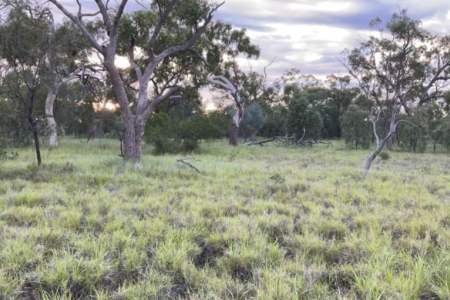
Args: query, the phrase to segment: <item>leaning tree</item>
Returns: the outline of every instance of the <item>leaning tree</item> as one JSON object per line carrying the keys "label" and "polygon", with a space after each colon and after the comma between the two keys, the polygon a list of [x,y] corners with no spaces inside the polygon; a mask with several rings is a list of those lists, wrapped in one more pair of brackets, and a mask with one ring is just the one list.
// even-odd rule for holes
{"label": "leaning tree", "polygon": [[[408,17],[406,9],[395,14],[383,29],[380,19],[372,21],[371,25],[379,27],[379,36],[372,36],[366,41],[361,42],[359,47],[347,53],[348,62],[344,64],[350,73],[359,83],[359,87],[365,95],[376,103],[376,110],[372,114],[373,130],[377,143],[375,151],[369,156],[365,165],[365,170],[369,171],[372,163],[385,146],[392,150],[393,137],[402,119],[400,117],[402,113],[411,114],[412,108],[438,98],[449,77],[450,67],[450,46],[448,42],[448,37],[435,36],[426,31],[421,27],[421,23]],[[380,131],[384,132],[384,137],[380,136]],[[378,128],[381,123],[382,130]]]}
{"label": "leaning tree", "polygon": [[[102,63],[110,78],[116,99],[120,107],[124,130],[124,158],[138,162],[141,156],[141,145],[147,120],[159,104],[177,94],[180,90],[177,85],[165,84],[158,94],[149,93],[149,84],[160,66],[167,62],[167,58],[180,53],[198,53],[194,47],[201,39],[212,21],[214,12],[222,5],[211,4],[203,0],[168,1],[160,0],[153,1],[150,6],[129,16],[133,22],[122,23],[122,19],[129,17],[124,13],[129,0],[121,0],[114,8],[109,0],[95,0],[98,11],[91,13],[84,13],[81,1],[77,1],[78,11],[72,14],[59,0],[49,0],[78,27],[102,59]],[[129,63],[132,68],[136,82],[135,86],[137,97],[135,104],[131,102],[123,76],[127,75],[117,67],[115,60],[120,49],[127,49]],[[94,36],[86,24],[86,18],[101,15],[100,29],[104,34],[100,37]],[[144,25],[138,30],[132,26],[123,26],[137,23]],[[123,39],[119,36],[128,36],[128,39]]]}

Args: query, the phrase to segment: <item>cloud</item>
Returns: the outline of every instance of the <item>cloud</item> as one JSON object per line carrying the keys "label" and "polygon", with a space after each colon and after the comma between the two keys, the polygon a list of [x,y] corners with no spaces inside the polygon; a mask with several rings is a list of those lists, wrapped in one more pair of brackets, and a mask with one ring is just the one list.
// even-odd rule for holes
{"label": "cloud", "polygon": [[[238,28],[247,28],[252,41],[260,46],[262,53],[259,61],[248,61],[244,58],[240,61],[243,68],[260,71],[276,57],[276,61],[269,69],[270,77],[279,77],[286,69],[297,68],[305,74],[311,74],[322,77],[331,73],[345,73],[345,69],[340,64],[337,59],[344,49],[349,49],[357,46],[358,41],[369,36],[372,32],[368,24],[371,20],[377,17],[388,20],[392,14],[402,8],[408,9],[411,17],[422,20],[425,28],[431,32],[443,34],[450,32],[450,1],[445,0],[297,0],[227,0],[216,14],[216,19],[229,23]],[[60,0],[70,10],[75,13],[78,8],[75,0]],[[88,0],[82,0],[83,5],[87,12],[92,12],[96,10],[94,1]],[[127,11],[143,8],[134,1],[130,0]],[[63,19],[58,11],[57,20]],[[151,1],[142,1],[147,4]]]}

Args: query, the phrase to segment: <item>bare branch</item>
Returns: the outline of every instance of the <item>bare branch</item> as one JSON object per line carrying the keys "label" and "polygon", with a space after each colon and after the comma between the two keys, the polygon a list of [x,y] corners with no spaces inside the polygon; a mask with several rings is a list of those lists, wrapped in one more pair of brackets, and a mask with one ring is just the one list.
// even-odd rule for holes
{"label": "bare branch", "polygon": [[83,22],[67,10],[64,6],[60,4],[58,0],[48,0],[51,2],[65,15],[77,25],[80,29],[85,37],[88,38],[91,44],[95,49],[101,53],[104,53],[104,50],[91,34],[89,32]]}

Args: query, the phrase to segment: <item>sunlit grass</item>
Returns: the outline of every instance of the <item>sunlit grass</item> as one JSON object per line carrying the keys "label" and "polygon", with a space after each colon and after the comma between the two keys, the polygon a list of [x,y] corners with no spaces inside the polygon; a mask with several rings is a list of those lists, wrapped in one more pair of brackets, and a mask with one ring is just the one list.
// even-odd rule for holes
{"label": "sunlit grass", "polygon": [[177,161],[182,155],[155,156],[145,155],[140,165],[124,163],[118,155],[117,141],[104,140],[86,144],[84,140],[66,138],[59,149],[43,153],[44,165],[40,170],[35,164],[32,150],[19,150],[19,158],[0,165],[0,299],[72,299],[90,297],[94,299],[368,299],[448,299],[450,295],[450,172],[450,158],[444,154],[424,154],[392,153],[387,161],[377,160],[368,176],[361,170],[369,151],[345,151],[339,142],[332,149],[322,145],[304,149],[254,146],[231,148],[224,142],[205,143],[193,163],[202,173],[197,173]]}

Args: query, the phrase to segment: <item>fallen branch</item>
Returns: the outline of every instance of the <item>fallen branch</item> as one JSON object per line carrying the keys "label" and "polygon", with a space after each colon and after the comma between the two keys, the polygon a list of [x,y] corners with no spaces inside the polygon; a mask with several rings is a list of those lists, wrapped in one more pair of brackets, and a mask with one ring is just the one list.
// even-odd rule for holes
{"label": "fallen branch", "polygon": [[259,146],[263,147],[263,144],[271,142],[273,142],[279,137],[274,137],[274,138],[262,141],[249,142],[244,144],[244,145],[248,146],[257,145],[261,145]]}
{"label": "fallen branch", "polygon": [[194,171],[198,173],[200,173],[200,170],[198,169],[190,163],[188,161],[190,160],[199,161],[192,158],[185,158],[183,159],[178,159],[177,162],[180,163],[184,164],[188,166]]}

